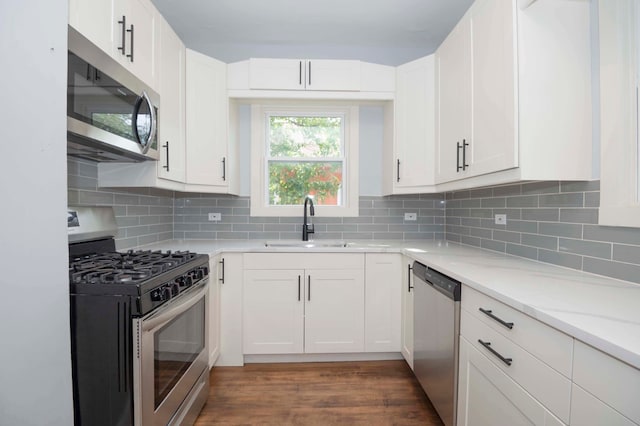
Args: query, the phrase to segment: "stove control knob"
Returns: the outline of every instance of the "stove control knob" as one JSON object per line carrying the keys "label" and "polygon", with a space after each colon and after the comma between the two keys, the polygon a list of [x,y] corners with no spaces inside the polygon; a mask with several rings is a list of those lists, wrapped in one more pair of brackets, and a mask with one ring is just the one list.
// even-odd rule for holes
{"label": "stove control knob", "polygon": [[199,269],[202,271],[204,277],[208,276],[209,274],[209,270],[208,266],[205,266]]}
{"label": "stove control knob", "polygon": [[193,280],[191,276],[186,274],[184,278],[186,287],[188,287],[192,286],[193,282]]}
{"label": "stove control knob", "polygon": [[175,282],[179,287],[183,287],[187,286],[187,284],[185,278],[186,277],[179,277],[177,278],[176,278]]}
{"label": "stove control knob", "polygon": [[163,299],[161,300],[167,300],[171,299],[172,295],[172,292],[170,286],[166,285],[161,288]]}
{"label": "stove control knob", "polygon": [[164,294],[162,290],[162,288],[157,288],[151,291],[151,299],[153,302],[157,302],[164,301]]}
{"label": "stove control knob", "polygon": [[174,297],[178,295],[180,291],[179,286],[178,284],[174,283],[169,285],[168,285],[170,290],[171,296],[172,297]]}
{"label": "stove control knob", "polygon": [[194,271],[194,273],[195,277],[199,280],[203,278],[204,276],[204,274],[202,268],[198,268],[198,269]]}

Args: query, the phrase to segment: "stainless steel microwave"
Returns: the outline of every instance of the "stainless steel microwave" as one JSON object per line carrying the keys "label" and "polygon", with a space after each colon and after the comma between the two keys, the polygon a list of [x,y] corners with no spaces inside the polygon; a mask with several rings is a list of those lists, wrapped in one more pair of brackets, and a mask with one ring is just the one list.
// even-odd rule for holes
{"label": "stainless steel microwave", "polygon": [[158,159],[157,137],[156,133],[159,103],[159,95],[117,61],[101,50],[73,28],[69,26],[67,108],[67,153],[71,156],[103,162],[135,162]]}

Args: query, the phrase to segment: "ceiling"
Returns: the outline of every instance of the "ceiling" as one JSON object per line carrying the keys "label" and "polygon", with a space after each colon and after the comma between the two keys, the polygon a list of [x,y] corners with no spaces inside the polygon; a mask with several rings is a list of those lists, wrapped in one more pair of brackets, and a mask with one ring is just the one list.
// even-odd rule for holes
{"label": "ceiling", "polygon": [[228,63],[257,57],[328,59],[354,59],[390,65],[397,65],[433,53],[474,0],[226,0],[151,0],[188,47]]}

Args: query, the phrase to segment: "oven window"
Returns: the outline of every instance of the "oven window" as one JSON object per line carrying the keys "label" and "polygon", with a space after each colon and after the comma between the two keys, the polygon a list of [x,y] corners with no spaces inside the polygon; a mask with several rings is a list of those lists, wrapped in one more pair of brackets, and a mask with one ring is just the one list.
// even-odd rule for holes
{"label": "oven window", "polygon": [[205,347],[205,300],[203,299],[191,308],[179,316],[154,334],[154,366],[155,384],[154,388],[155,398],[155,409],[159,406],[201,352]]}

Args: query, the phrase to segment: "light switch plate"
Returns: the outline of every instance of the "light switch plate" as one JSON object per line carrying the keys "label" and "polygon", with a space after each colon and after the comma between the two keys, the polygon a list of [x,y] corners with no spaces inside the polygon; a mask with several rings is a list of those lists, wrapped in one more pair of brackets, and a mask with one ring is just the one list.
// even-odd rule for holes
{"label": "light switch plate", "polygon": [[209,213],[208,216],[208,220],[211,221],[221,221],[221,213]]}
{"label": "light switch plate", "polygon": [[507,223],[507,215],[505,214],[496,214],[495,217],[495,224],[502,225],[506,225]]}

